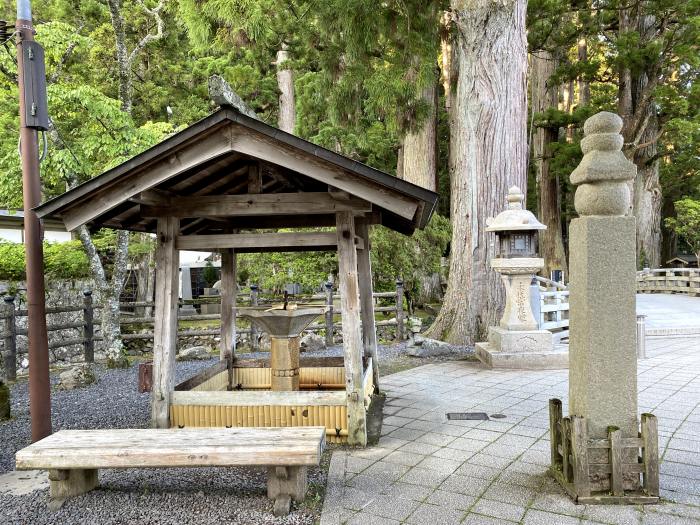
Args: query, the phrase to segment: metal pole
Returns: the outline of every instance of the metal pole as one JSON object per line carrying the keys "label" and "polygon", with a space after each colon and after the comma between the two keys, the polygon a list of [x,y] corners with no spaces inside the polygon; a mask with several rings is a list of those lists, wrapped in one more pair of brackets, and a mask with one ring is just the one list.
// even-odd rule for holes
{"label": "metal pole", "polygon": [[46,326],[42,234],[40,221],[33,209],[41,203],[41,191],[39,165],[38,136],[37,130],[26,126],[26,111],[24,65],[24,54],[22,42],[34,41],[34,31],[29,0],[18,0],[16,29],[17,33],[17,48],[21,152],[21,160],[23,179],[23,198],[27,286],[29,359],[29,386],[31,425],[31,439],[35,442],[51,434],[51,410],[48,343]]}
{"label": "metal pole", "polygon": [[637,342],[637,357],[640,359],[646,359],[646,347],[645,343],[646,337],[645,323],[646,315],[638,314],[636,315],[637,322],[637,328],[636,332]]}

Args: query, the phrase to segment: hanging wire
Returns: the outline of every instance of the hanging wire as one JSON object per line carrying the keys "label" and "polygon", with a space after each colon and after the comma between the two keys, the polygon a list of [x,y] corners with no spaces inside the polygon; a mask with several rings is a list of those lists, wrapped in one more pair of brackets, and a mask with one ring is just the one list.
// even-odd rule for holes
{"label": "hanging wire", "polygon": [[42,151],[39,157],[39,163],[42,163],[45,158],[46,158],[48,151],[48,141],[46,131],[42,130],[41,135],[42,133]]}
{"label": "hanging wire", "polygon": [[[48,141],[47,136],[45,131],[41,131],[42,139],[42,149],[39,155],[39,162],[41,163],[47,157],[48,153]],[[18,147],[17,145],[18,152],[18,156],[21,157],[21,136],[18,139]]]}

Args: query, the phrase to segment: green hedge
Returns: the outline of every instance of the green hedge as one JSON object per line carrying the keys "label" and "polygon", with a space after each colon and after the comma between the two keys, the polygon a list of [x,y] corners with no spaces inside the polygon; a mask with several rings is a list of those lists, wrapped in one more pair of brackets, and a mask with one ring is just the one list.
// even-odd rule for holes
{"label": "green hedge", "polygon": [[[77,240],[60,243],[44,243],[44,274],[49,278],[71,279],[88,277],[90,272],[88,260],[80,242]],[[21,281],[26,279],[25,250],[24,244],[0,241],[0,280],[7,281]]]}

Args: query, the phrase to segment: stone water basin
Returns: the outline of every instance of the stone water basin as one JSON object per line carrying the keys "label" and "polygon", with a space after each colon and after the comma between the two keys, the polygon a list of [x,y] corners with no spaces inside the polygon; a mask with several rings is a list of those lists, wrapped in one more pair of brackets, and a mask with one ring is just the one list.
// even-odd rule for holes
{"label": "stone water basin", "polygon": [[270,350],[271,390],[276,391],[295,391],[299,390],[300,379],[299,374],[300,333],[315,319],[329,310],[327,306],[301,306],[294,304],[289,304],[286,309],[281,306],[270,308],[243,308],[239,310],[240,315],[258,324],[270,334],[271,346]]}

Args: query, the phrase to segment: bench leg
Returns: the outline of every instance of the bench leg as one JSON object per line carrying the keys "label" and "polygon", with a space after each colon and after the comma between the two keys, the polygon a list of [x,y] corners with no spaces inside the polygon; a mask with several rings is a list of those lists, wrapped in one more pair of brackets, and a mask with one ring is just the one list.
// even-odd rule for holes
{"label": "bench leg", "polygon": [[60,470],[49,470],[50,490],[50,506],[55,509],[59,508],[67,498],[83,494],[95,488],[98,484],[98,469],[62,469]]}
{"label": "bench leg", "polygon": [[292,466],[288,467],[268,467],[268,498],[275,500],[273,512],[276,516],[280,516],[288,514],[290,509],[291,500],[297,501],[301,501],[305,498],[307,489],[307,468],[304,466]]}

